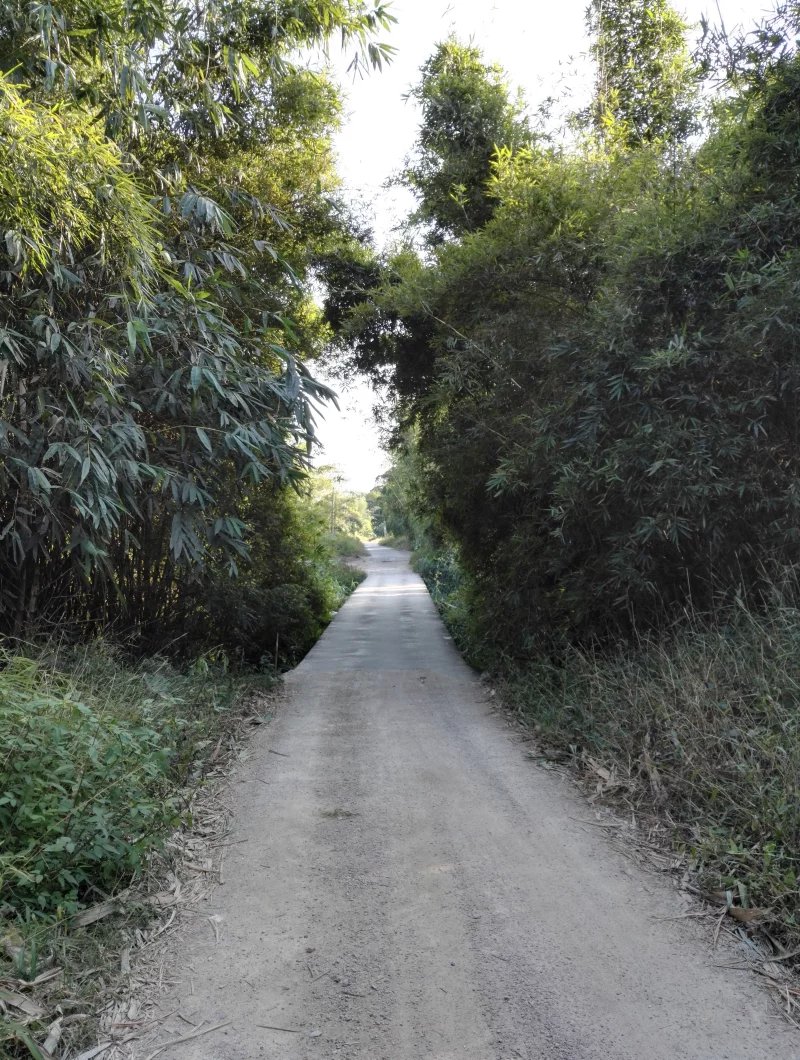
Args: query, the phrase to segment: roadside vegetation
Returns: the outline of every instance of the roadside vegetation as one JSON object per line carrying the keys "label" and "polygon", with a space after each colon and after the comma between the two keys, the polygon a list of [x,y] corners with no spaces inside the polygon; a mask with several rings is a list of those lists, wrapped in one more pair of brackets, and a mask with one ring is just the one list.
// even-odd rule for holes
{"label": "roadside vegetation", "polygon": [[800,940],[795,908],[800,840],[798,824],[798,507],[800,374],[798,304],[798,60],[796,4],[783,4],[757,29],[735,39],[707,26],[694,35],[665,0],[589,4],[597,80],[591,103],[554,134],[545,106],[531,119],[503,77],[475,48],[451,39],[438,45],[413,92],[423,111],[417,149],[401,178],[418,198],[406,245],[353,262],[329,307],[344,359],[392,390],[398,420],[394,466],[380,486],[388,532],[413,542],[417,563],[461,647],[478,668],[495,672],[508,698],[551,750],[601,779],[600,788],[666,825],[676,846],[740,920],[751,918],[794,947]]}
{"label": "roadside vegetation", "polygon": [[0,767],[3,794],[0,819],[4,840],[0,860],[0,902],[5,910],[23,910],[30,925],[66,920],[86,905],[116,892],[180,821],[182,792],[202,774],[203,765],[234,718],[244,689],[270,688],[274,681],[270,674],[247,679],[226,673],[224,667],[202,658],[182,673],[164,659],[149,658],[135,665],[127,662],[117,649],[97,642],[87,647],[29,651],[6,656],[0,678],[2,693],[3,758]]}
{"label": "roadside vegetation", "polygon": [[[219,643],[200,654],[201,637],[188,622],[184,627],[194,658],[178,642],[159,654],[137,655],[129,645],[96,639],[80,642],[50,638],[27,643],[8,640],[0,656],[0,954],[0,1056],[49,1057],[41,1046],[55,1027],[59,1049],[72,1056],[80,1044],[91,1045],[95,1021],[85,1013],[79,1021],[60,1022],[78,997],[89,1010],[108,1001],[86,970],[99,962],[107,981],[109,955],[118,956],[114,926],[147,925],[150,915],[147,876],[154,855],[165,854],[165,845],[177,829],[191,825],[195,796],[209,769],[219,769],[251,724],[261,722],[281,671],[297,662],[317,639],[332,615],[365,575],[356,565],[364,545],[351,531],[369,535],[365,496],[341,491],[331,468],[310,473],[301,494],[287,493],[271,516],[286,520],[268,542],[253,541],[250,559],[235,582],[222,581],[208,603]],[[109,930],[105,923],[107,902],[120,895]],[[209,611],[199,608],[192,621],[209,622]],[[331,489],[336,490],[337,514],[330,518]],[[97,908],[104,923],[92,928]]]}
{"label": "roadside vegetation", "polygon": [[[246,717],[264,708],[256,697],[275,685],[274,674],[233,674],[221,658],[200,657],[189,667],[175,667],[167,658],[148,657],[134,664],[119,649],[100,641],[84,646],[20,646],[3,654],[0,675],[0,835],[0,1001],[0,1057],[72,1055],[94,1043],[97,1013],[108,1002],[101,985],[112,982],[116,969],[107,965],[112,954],[120,964],[115,929],[139,925],[145,931],[154,909],[148,907],[150,884],[142,884],[154,854],[165,852],[165,843],[176,829],[189,822],[193,795],[209,767],[223,759]],[[107,903],[117,895],[122,901],[111,909]]]}

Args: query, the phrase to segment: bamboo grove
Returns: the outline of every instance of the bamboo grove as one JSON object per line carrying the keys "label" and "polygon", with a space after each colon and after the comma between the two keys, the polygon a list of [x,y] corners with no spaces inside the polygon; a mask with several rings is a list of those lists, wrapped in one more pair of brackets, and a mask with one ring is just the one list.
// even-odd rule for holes
{"label": "bamboo grove", "polygon": [[454,547],[464,575],[474,642],[523,660],[558,643],[610,643],[671,624],[689,612],[710,617],[736,600],[757,605],[794,582],[798,554],[798,387],[798,228],[799,222],[797,6],[786,4],[758,29],[736,40],[710,30],[693,53],[688,29],[668,3],[592,3],[588,16],[598,74],[591,104],[573,118],[566,138],[527,118],[498,69],[488,65],[476,48],[445,41],[426,65],[415,93],[423,114],[417,149],[403,178],[418,197],[407,246],[345,268],[328,313],[351,331],[343,356],[393,387],[400,423],[396,480],[406,482],[406,509],[429,542]]}
{"label": "bamboo grove", "polygon": [[352,47],[356,63],[379,67],[390,53],[375,38],[392,21],[386,10],[354,0],[312,0],[262,5],[245,0],[99,0],[20,4],[11,0],[0,9],[0,631],[17,637],[72,630],[81,635],[111,631],[150,646],[163,644],[193,624],[215,642],[208,602],[242,567],[257,540],[262,553],[283,555],[284,570],[262,572],[264,585],[303,582],[306,558],[293,556],[284,539],[293,525],[289,487],[303,475],[314,434],[314,410],[332,397],[307,368],[329,336],[309,287],[317,256],[343,238],[347,216],[339,201],[330,148],[341,105],[336,87],[296,58],[336,37]]}

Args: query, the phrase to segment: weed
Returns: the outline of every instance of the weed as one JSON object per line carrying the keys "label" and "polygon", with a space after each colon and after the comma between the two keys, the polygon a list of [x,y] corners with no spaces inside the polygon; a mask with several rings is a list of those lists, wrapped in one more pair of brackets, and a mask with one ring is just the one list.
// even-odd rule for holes
{"label": "weed", "polygon": [[[191,789],[198,784],[224,737],[239,723],[247,692],[272,686],[275,679],[264,675],[235,676],[215,652],[198,660],[182,674],[164,659],[147,659],[132,667],[117,650],[102,642],[80,648],[54,646],[0,654],[0,835],[0,979],[30,983],[54,965],[63,969],[60,981],[47,987],[61,996],[86,998],[101,985],[95,972],[104,965],[97,932],[80,929],[79,910],[127,888],[185,813]],[[40,1028],[37,1018],[14,1018],[13,1007],[9,1018],[0,1018],[0,1056],[35,1056]],[[83,969],[95,969],[85,983]]]}

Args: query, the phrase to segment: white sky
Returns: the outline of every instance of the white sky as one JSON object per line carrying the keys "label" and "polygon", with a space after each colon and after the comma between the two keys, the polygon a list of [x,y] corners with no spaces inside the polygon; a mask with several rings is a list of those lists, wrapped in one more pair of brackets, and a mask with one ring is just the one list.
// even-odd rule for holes
{"label": "white sky", "polygon": [[[471,40],[482,49],[485,59],[503,66],[513,87],[521,87],[532,110],[549,95],[560,97],[571,91],[574,109],[581,105],[590,89],[593,74],[586,53],[588,44],[584,29],[585,0],[393,0],[392,10],[398,22],[384,38],[396,48],[395,60],[382,72],[355,79],[346,70],[352,51],[330,57],[347,95],[347,120],[337,139],[340,174],[354,198],[362,199],[379,243],[386,243],[414,202],[402,189],[385,189],[385,181],[401,168],[414,142],[419,117],[414,106],[403,98],[437,43],[453,32],[460,40]],[[340,392],[341,414],[331,409],[319,429],[326,446],[318,462],[338,465],[350,489],[368,490],[390,461],[379,447],[371,411],[377,399],[365,384],[355,382],[348,392]],[[749,26],[774,6],[769,0],[672,0],[690,22],[698,24],[702,13],[712,22],[718,22],[720,13],[729,32],[739,25]]]}

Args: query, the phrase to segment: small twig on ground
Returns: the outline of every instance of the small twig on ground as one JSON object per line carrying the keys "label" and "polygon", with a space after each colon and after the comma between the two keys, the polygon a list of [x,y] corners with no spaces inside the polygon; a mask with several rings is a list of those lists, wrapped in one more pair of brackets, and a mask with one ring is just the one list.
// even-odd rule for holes
{"label": "small twig on ground", "polygon": [[202,1028],[183,1036],[165,1043],[148,1056],[146,1060],[152,1060],[166,1049],[176,1045],[184,1043],[199,1037],[203,1036],[230,1025],[231,1021],[226,1021],[206,1028]]}
{"label": "small twig on ground", "polygon": [[571,817],[569,819],[581,824],[591,825],[595,827],[604,828],[619,828],[623,826],[620,823],[616,822],[603,822],[591,820],[583,818]]}
{"label": "small twig on ground", "polygon": [[726,907],[719,916],[715,928],[713,938],[712,949],[716,949],[722,925],[728,912]]}
{"label": "small twig on ground", "polygon": [[800,949],[796,949],[787,953],[765,957],[763,963],[768,963],[781,961],[785,961],[800,957]]}
{"label": "small twig on ground", "polygon": [[689,912],[672,916],[667,916],[651,917],[652,920],[660,922],[663,921],[672,921],[690,918],[702,918],[716,915],[710,910],[704,910],[699,912]]}

